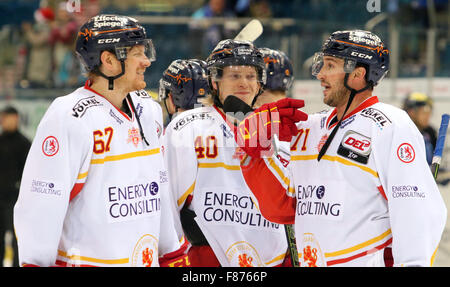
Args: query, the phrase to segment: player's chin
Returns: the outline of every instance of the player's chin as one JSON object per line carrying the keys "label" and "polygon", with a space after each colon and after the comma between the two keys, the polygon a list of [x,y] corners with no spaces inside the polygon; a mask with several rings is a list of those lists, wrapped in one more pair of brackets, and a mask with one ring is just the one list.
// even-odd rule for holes
{"label": "player's chin", "polygon": [[136,81],[136,82],[134,86],[135,89],[133,90],[140,90],[145,89],[146,85],[146,82],[144,81]]}
{"label": "player's chin", "polygon": [[249,93],[235,93],[235,96],[249,105],[252,103],[254,97],[253,94]]}

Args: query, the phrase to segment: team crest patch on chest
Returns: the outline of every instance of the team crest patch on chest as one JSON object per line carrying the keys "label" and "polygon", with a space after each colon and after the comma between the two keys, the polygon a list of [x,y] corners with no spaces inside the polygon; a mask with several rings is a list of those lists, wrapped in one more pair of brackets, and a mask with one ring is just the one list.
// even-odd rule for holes
{"label": "team crest patch on chest", "polygon": [[139,131],[139,130],[134,127],[133,127],[128,130],[128,134],[127,143],[132,143],[136,148],[141,140],[141,137]]}
{"label": "team crest patch on chest", "polygon": [[328,134],[326,134],[322,136],[317,146],[317,149],[319,153],[320,151],[328,138]]}
{"label": "team crest patch on chest", "polygon": [[244,241],[241,241],[234,244],[226,251],[226,255],[228,260],[231,264],[231,266],[248,267],[261,267],[265,266],[255,249],[248,243]]}

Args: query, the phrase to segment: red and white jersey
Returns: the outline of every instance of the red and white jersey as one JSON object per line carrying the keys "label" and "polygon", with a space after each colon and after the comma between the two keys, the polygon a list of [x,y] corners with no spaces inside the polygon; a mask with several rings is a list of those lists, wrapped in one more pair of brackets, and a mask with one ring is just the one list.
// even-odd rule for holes
{"label": "red and white jersey", "polygon": [[[190,204],[189,208],[194,211],[196,215],[195,219],[222,267],[257,266],[273,266],[280,265],[285,258],[287,250],[287,244],[283,225],[270,222],[263,218],[242,175],[240,168],[240,161],[245,154],[235,143],[234,134],[234,125],[228,123],[224,114],[215,107],[202,107],[183,112],[173,119],[166,128],[164,138],[165,156],[171,180],[171,191],[177,202],[178,212],[186,204]],[[181,226],[178,226],[179,237],[182,233]]]}
{"label": "red and white jersey", "polygon": [[131,97],[142,125],[148,146],[142,141],[135,113],[131,117],[116,108],[105,98],[91,89],[87,85],[68,95],[55,99],[40,122],[24,168],[19,197],[14,210],[14,222],[18,243],[20,264],[31,264],[43,266],[61,265],[102,266],[159,266],[158,257],[180,248],[170,210],[168,191],[168,177],[161,150],[162,124],[162,112],[160,106],[144,91],[131,92]]}
{"label": "red and white jersey", "polygon": [[262,213],[267,219],[281,223],[295,223],[295,231],[301,266],[386,266],[391,250],[395,266],[431,266],[446,222],[446,208],[426,161],[423,137],[405,112],[390,105],[379,103],[377,97],[371,97],[344,118],[330,146],[321,160],[317,161],[319,151],[337,123],[335,110],[311,115],[307,121],[298,123],[299,133],[292,141],[290,163],[285,167],[277,158],[247,159],[242,168],[246,180],[258,200]]}

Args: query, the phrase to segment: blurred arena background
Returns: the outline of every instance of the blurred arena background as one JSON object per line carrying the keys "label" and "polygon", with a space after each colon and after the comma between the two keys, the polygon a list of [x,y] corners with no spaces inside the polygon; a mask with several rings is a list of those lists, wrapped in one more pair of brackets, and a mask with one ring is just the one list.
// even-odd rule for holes
{"label": "blurred arena background", "polygon": [[[391,65],[389,74],[375,90],[375,94],[383,101],[400,107],[406,95],[411,92],[427,93],[433,99],[434,105],[431,123],[438,130],[442,113],[450,113],[450,13],[449,0],[205,0],[0,0],[0,108],[8,104],[14,105],[19,111],[21,118],[21,130],[32,140],[39,122],[52,100],[69,93],[84,83],[83,72],[74,54],[74,42],[79,26],[92,16],[102,13],[112,13],[130,16],[139,20],[145,27],[156,48],[157,59],[146,72],[147,89],[156,99],[159,79],[166,68],[175,59],[197,58],[204,59],[221,39],[232,38],[253,18],[258,18],[263,24],[264,32],[255,42],[256,46],[282,50],[292,59],[296,81],[290,92],[291,97],[304,99],[306,112],[316,112],[325,109],[319,83],[312,78],[310,66],[313,54],[319,49],[324,38],[336,30],[353,29],[371,30],[380,36],[387,44],[390,51]],[[450,138],[447,138],[439,179],[439,187],[450,211]],[[448,220],[434,266],[450,266],[450,224]],[[207,4],[221,12],[212,17],[201,10]],[[5,259],[7,266],[9,261],[10,249]]]}

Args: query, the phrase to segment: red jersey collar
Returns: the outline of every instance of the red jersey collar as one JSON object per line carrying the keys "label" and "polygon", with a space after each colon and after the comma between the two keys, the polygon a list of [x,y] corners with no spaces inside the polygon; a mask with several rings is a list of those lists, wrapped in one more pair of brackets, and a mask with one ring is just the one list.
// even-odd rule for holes
{"label": "red jersey collar", "polygon": [[133,110],[130,105],[132,104],[130,103],[129,102],[127,98],[126,101],[128,105],[132,115],[132,116],[131,120],[128,115],[114,105],[105,97],[96,91],[91,88],[90,85],[92,84],[90,80],[86,80],[84,88],[89,91],[103,98],[111,104],[118,112],[124,116],[127,120],[132,121],[134,117]]}
{"label": "red jersey collar", "polygon": [[[373,105],[379,102],[377,96],[372,96],[364,101],[356,108],[350,113],[346,115],[345,116],[342,120],[344,120],[357,113],[368,107]],[[339,121],[335,121],[330,125],[332,126],[328,126],[333,118],[335,118],[337,113],[337,109],[335,107],[327,119],[326,125],[328,129],[332,129],[337,123]]]}

